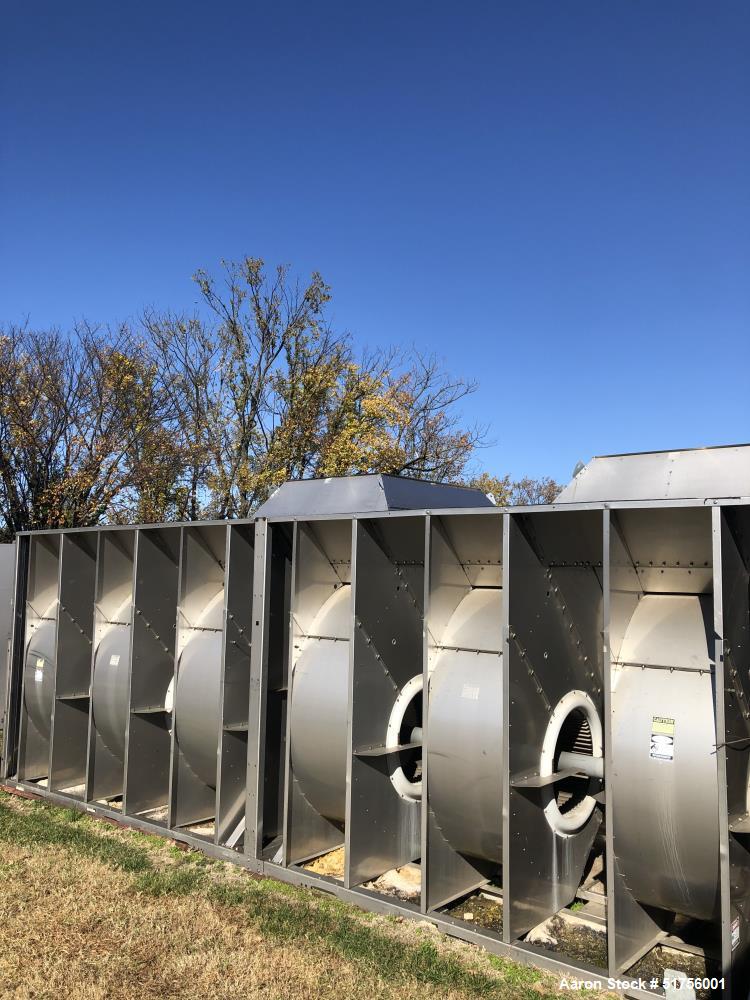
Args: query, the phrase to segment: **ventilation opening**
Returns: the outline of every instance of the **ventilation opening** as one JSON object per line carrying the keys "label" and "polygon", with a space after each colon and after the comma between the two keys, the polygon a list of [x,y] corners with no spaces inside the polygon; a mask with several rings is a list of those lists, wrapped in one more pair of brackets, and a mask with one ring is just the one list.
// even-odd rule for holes
{"label": "ventilation opening", "polygon": [[[571,753],[593,756],[593,741],[589,721],[583,710],[575,709],[567,717],[563,723],[556,745],[554,758],[555,770],[561,769],[559,764],[560,754]],[[558,782],[555,786],[555,796],[558,808],[563,816],[582,802],[589,792],[589,782],[571,777]]]}
{"label": "ventilation opening", "polygon": [[423,676],[419,674],[411,678],[400,691],[393,706],[387,728],[386,739],[386,747],[403,747],[413,743],[418,745],[391,754],[389,758],[391,783],[396,791],[402,798],[413,801],[421,799],[422,755],[423,690]]}
{"label": "ventilation opening", "polygon": [[416,741],[421,746],[408,750],[402,751],[399,755],[399,762],[405,777],[412,784],[421,782],[422,774],[422,749],[421,745],[423,717],[423,694],[421,689],[407,705],[398,736],[398,743],[403,746]]}

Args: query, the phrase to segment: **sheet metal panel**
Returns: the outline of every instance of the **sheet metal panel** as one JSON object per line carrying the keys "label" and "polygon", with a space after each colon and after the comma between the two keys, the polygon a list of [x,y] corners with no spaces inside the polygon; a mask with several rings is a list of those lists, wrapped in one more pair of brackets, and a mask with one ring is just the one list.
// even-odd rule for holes
{"label": "sheet metal panel", "polygon": [[597,501],[601,502],[647,500],[662,500],[746,497],[750,495],[750,445],[733,446],[595,457],[583,468],[562,491],[555,502],[562,503]]}
{"label": "sheet metal panel", "polygon": [[[472,588],[467,575],[440,519],[433,516],[426,519],[426,546],[424,660],[423,688],[425,694],[423,733],[424,746],[430,746],[430,676],[444,631],[459,604],[470,593]],[[423,789],[421,843],[422,871],[421,904],[423,912],[431,910],[485,882],[486,878],[475,863],[458,854],[447,842],[436,821],[430,805],[429,755],[424,753],[422,763],[422,785]]]}
{"label": "sheet metal panel", "polygon": [[89,531],[76,535],[68,535],[61,539],[60,564],[60,593],[56,645],[55,702],[52,720],[49,783],[51,789],[58,790],[76,786],[78,795],[84,796],[87,767],[89,703],[91,679],[91,658],[93,637],[96,558],[96,535]]}
{"label": "sheet metal panel", "polygon": [[123,792],[125,747],[129,708],[129,681],[132,638],[135,531],[103,531],[98,533],[95,613],[91,663],[92,679],[92,693],[90,714],[86,796],[90,801],[121,796]]}
{"label": "sheet metal panel", "polygon": [[407,478],[377,474],[293,481],[282,484],[256,512],[256,518],[280,517],[309,519],[313,515],[348,515],[384,512],[391,510],[415,510],[457,507],[492,507],[492,502],[479,490],[447,484],[435,483]]}
{"label": "sheet metal panel", "polygon": [[10,673],[9,669],[13,620],[13,599],[16,551],[15,543],[0,543],[0,775],[2,770],[4,756],[2,735],[5,730],[8,710]]}
{"label": "sheet metal panel", "polygon": [[[254,528],[228,525],[226,534],[222,666],[220,690],[220,730],[218,736],[218,768],[215,813],[216,817],[215,834],[216,843],[224,843],[235,834],[239,824],[246,820],[246,793],[248,778],[247,756],[248,749],[251,657],[253,628],[252,603],[254,555]],[[242,840],[234,845],[242,848]]]}
{"label": "sheet metal panel", "polygon": [[420,804],[397,793],[390,776],[399,763],[399,754],[373,756],[360,753],[386,745],[388,721],[401,688],[423,671],[424,520],[417,518],[397,525],[362,520],[354,522],[355,570],[353,576],[354,629],[350,710],[351,750],[346,819],[346,863],[345,886],[357,885],[417,859],[420,854]]}
{"label": "sheet metal panel", "polygon": [[186,527],[182,529],[173,712],[172,717],[172,757],[169,826],[187,825],[214,820],[216,813],[220,733],[222,729],[222,686],[225,622],[225,571],[229,529],[227,525],[205,528]]}
{"label": "sheet metal panel", "polygon": [[612,746],[613,712],[612,680],[615,661],[619,658],[623,639],[633,613],[643,592],[639,578],[619,527],[619,513],[604,511],[603,518],[604,562],[603,591],[604,595],[603,624],[605,735],[606,866],[607,878],[607,938],[609,975],[616,977],[632,965],[634,955],[641,953],[645,945],[651,943],[660,932],[660,927],[648,912],[635,901],[627,890],[616,857],[615,826],[617,807],[616,784],[613,780],[614,758]]}
{"label": "sheet metal panel", "polygon": [[720,554],[721,618],[716,627],[717,643],[724,645],[719,655],[716,689],[724,694],[718,703],[719,744],[717,754],[719,785],[722,792],[720,809],[726,816],[726,829],[721,829],[727,854],[722,858],[724,899],[722,909],[722,932],[723,970],[731,974],[731,995],[746,996],[750,987],[750,823],[748,795],[748,772],[750,752],[750,510],[746,508],[727,508],[715,512]]}
{"label": "sheet metal panel", "polygon": [[[337,520],[312,524],[300,522],[295,523],[290,627],[291,631],[291,659],[289,704],[285,750],[286,791],[283,838],[283,861],[285,865],[294,864],[340,846],[344,839],[341,820],[345,807],[347,708],[352,622],[350,606],[351,542],[352,522]],[[301,772],[301,780],[310,784],[313,797],[318,784],[327,790],[325,800],[317,803],[333,815],[324,816],[308,798],[297,773],[298,766]],[[303,665],[305,686],[301,695],[299,712],[295,712],[298,663]],[[317,699],[326,699],[326,723],[321,727]],[[342,606],[329,613],[325,610],[331,599]],[[303,751],[312,742],[319,754],[308,754]],[[315,676],[320,672],[323,683],[319,691],[315,686]],[[308,692],[313,700],[309,709],[303,692]],[[302,748],[297,760],[295,744]],[[331,796],[340,804],[331,806]]]}
{"label": "sheet metal panel", "polygon": [[[715,750],[716,732],[713,698],[714,616],[721,599],[711,591],[715,569],[711,508],[692,508],[627,510],[611,514],[610,555],[610,634],[616,638],[611,649],[611,760],[608,769],[608,820],[612,827],[611,881],[608,885],[612,934],[610,957],[613,974],[625,972],[655,941],[675,911],[712,922],[718,909],[719,813]],[[662,724],[671,729],[672,748],[663,753],[654,743],[654,733]],[[638,572],[643,564],[655,566],[653,573]],[[644,866],[645,857],[653,867]]]}
{"label": "sheet metal panel", "polygon": [[134,608],[128,729],[125,764],[125,783],[123,811],[133,814],[158,809],[168,810],[171,765],[171,719],[166,702],[167,689],[174,676],[181,528],[175,526],[163,529],[139,529],[136,535]]}
{"label": "sheet metal panel", "polygon": [[248,744],[247,829],[244,850],[259,858],[267,850],[275,853],[275,844],[282,836],[286,798],[285,783],[288,686],[290,662],[292,587],[293,525],[270,524],[260,519],[255,526],[252,613],[252,643],[250,721]]}
{"label": "sheet metal panel", "polygon": [[572,901],[602,819],[597,807],[580,831],[571,836],[561,836],[552,829],[545,814],[545,799],[555,792],[524,788],[518,780],[540,772],[540,752],[552,714],[560,699],[573,689],[583,691],[591,698],[601,715],[603,707],[601,637],[602,630],[601,549],[601,515],[583,512],[569,516],[547,513],[540,517],[511,516],[508,563],[505,580],[509,612],[509,703],[508,707],[510,783],[508,829],[509,841],[504,872],[504,933],[513,941]]}
{"label": "sheet metal panel", "polygon": [[18,538],[15,544],[15,575],[12,592],[12,630],[6,687],[6,712],[4,723],[0,764],[0,778],[6,778],[13,774],[17,773],[19,752],[22,702],[23,668],[25,650],[24,641],[26,626],[26,597],[28,577],[30,538],[27,536]]}
{"label": "sheet metal panel", "polygon": [[[54,699],[55,653],[58,610],[60,535],[35,535],[29,539],[28,587],[24,597],[24,611],[23,634],[18,634],[20,668],[22,672],[21,709],[19,741],[18,777],[25,779],[43,778],[49,776],[50,737]],[[43,636],[41,656],[31,659],[32,646]]]}
{"label": "sheet metal panel", "polygon": [[447,519],[431,517],[426,619],[427,657],[424,685],[427,693],[425,705],[423,775],[423,907],[429,911],[493,879],[500,882],[499,864],[502,840],[502,790],[505,765],[502,755],[502,663],[503,625],[501,581],[502,521],[468,517]]}

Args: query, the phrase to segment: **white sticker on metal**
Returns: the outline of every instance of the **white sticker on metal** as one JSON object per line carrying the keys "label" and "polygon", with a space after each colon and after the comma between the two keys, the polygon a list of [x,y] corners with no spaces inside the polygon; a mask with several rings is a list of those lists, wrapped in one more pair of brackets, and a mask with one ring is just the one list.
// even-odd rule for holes
{"label": "white sticker on metal", "polygon": [[35,682],[39,682],[43,681],[43,669],[36,669],[34,674],[34,678]]}
{"label": "white sticker on metal", "polygon": [[733,952],[737,948],[740,942],[740,918],[736,917],[732,922],[731,927],[731,947]]}
{"label": "white sticker on metal", "polygon": [[109,664],[112,666],[118,666],[120,661],[120,654],[113,654],[110,658]]}
{"label": "white sticker on metal", "polygon": [[463,685],[461,693],[461,698],[469,700],[478,700],[480,690],[478,686]]}
{"label": "white sticker on metal", "polygon": [[689,984],[689,978],[685,972],[671,969],[664,969],[663,984],[667,1000],[695,1000],[696,996],[695,989]]}
{"label": "white sticker on metal", "polygon": [[673,760],[674,755],[675,722],[674,718],[660,717],[652,717],[650,756],[654,759]]}

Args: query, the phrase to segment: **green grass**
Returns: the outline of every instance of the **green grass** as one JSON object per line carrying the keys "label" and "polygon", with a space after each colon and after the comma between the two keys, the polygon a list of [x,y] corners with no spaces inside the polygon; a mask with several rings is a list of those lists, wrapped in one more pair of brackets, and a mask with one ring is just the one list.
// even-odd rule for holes
{"label": "green grass", "polygon": [[59,808],[37,800],[10,807],[8,794],[0,793],[0,841],[37,849],[52,845],[116,868],[128,876],[131,891],[157,897],[203,894],[216,906],[225,909],[230,920],[251,923],[262,935],[276,941],[301,943],[325,951],[391,983],[413,981],[471,996],[519,1000],[558,995],[547,977],[537,970],[468,947],[459,952],[414,927],[406,934],[386,921],[376,919],[333,897],[312,890],[286,885],[241,871],[231,872],[199,853],[176,848],[161,838],[109,826],[80,811]]}

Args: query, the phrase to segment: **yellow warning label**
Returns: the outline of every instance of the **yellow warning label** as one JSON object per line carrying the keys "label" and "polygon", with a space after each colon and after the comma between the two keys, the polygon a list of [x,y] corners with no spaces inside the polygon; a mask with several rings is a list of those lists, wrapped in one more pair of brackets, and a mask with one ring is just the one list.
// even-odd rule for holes
{"label": "yellow warning label", "polygon": [[675,729],[675,719],[665,717],[652,717],[650,757],[657,760],[670,761],[674,759]]}
{"label": "yellow warning label", "polygon": [[672,736],[675,734],[675,720],[671,718],[661,717],[653,717],[652,724],[652,733],[656,734],[657,733]]}

